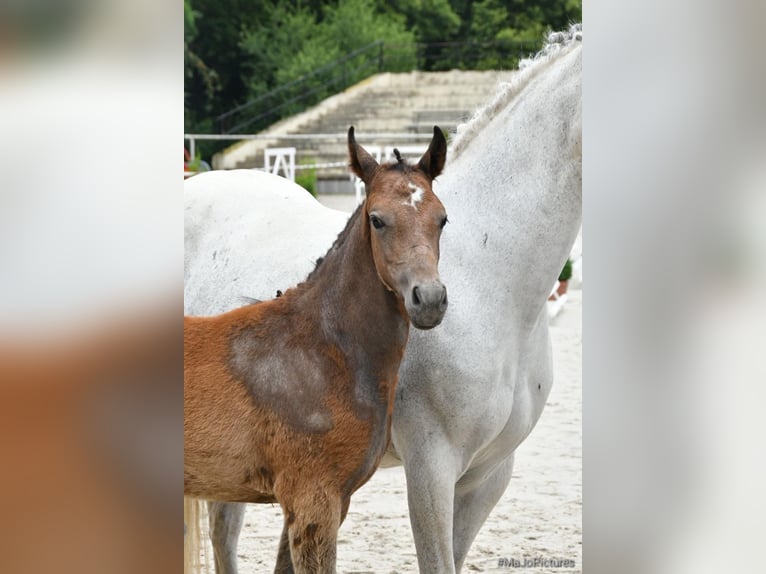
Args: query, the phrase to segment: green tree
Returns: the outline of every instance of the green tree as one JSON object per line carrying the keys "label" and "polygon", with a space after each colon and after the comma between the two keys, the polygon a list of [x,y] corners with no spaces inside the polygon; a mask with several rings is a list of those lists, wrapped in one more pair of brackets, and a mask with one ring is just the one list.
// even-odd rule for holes
{"label": "green tree", "polygon": [[[512,68],[519,57],[540,49],[546,29],[563,29],[572,21],[581,21],[581,0],[362,0],[184,0],[185,36],[185,126],[188,132],[216,132],[215,117],[306,74],[311,73],[347,54],[378,40],[385,41],[384,66],[388,71],[408,71],[417,67],[423,70]],[[359,57],[336,69],[340,77],[336,80],[326,74],[314,84],[303,85],[301,89],[318,97],[329,95],[376,70],[377,62]],[[226,142],[199,145],[205,158]],[[309,103],[285,105],[281,112],[298,112]],[[289,101],[294,95],[280,94],[281,102]]]}
{"label": "green tree", "polygon": [[[403,16],[377,11],[373,0],[340,0],[336,3],[325,3],[317,14],[307,6],[294,6],[285,0],[255,27],[242,35],[241,46],[248,55],[245,73],[250,97],[256,97],[274,87],[287,85],[292,81],[323,69],[323,73],[307,79],[293,89],[281,92],[273,101],[260,100],[258,108],[275,109],[273,119],[302,110],[306,105],[333,94],[377,71],[377,52],[367,52],[335,66],[334,62],[379,40],[406,47],[404,51],[398,49],[396,61],[387,66],[388,70],[410,70],[415,66],[414,47],[414,34],[406,30],[406,22]],[[258,124],[247,124],[248,128]],[[233,125],[243,125],[241,121]],[[304,96],[312,98],[305,101]]]}
{"label": "green tree", "polygon": [[244,34],[241,44],[251,59],[249,80],[251,94],[270,86],[264,84],[264,77],[273,78],[275,84],[282,84],[314,70],[342,56],[378,40],[393,44],[413,45],[415,35],[406,29],[406,22],[403,16],[377,11],[373,0],[340,0],[336,3],[325,2],[318,14],[307,7],[290,8],[289,2],[282,2],[279,9],[273,11],[263,23]]}
{"label": "green tree", "polygon": [[334,9],[325,8],[325,19],[326,27],[324,33],[328,42],[337,41],[341,54],[346,54],[380,40],[385,43],[384,55],[387,59],[383,62],[385,71],[410,71],[416,65],[415,52],[415,34],[407,28],[407,23],[404,15],[382,11],[377,8],[374,0],[340,0]]}
{"label": "green tree", "polygon": [[407,28],[413,32],[417,41],[423,43],[447,42],[456,38],[461,24],[461,19],[448,0],[392,0],[388,2],[384,0],[379,1],[383,10],[387,6],[394,12],[406,16]]}
{"label": "green tree", "polygon": [[[457,40],[461,27],[461,19],[448,0],[377,0],[381,8],[395,14],[400,14],[406,16],[406,26],[414,35],[415,40],[420,44],[417,63],[419,68],[428,70],[449,69],[453,58],[451,47],[443,44]],[[392,42],[388,42],[390,52],[398,49]]]}
{"label": "green tree", "polygon": [[[283,71],[304,49],[308,40],[318,32],[317,15],[307,8],[291,8],[288,2],[282,2],[277,5],[252,27],[241,34],[240,46],[244,54],[242,69],[249,97],[254,97],[295,76]],[[318,49],[317,62],[335,53],[334,46],[328,45]]]}
{"label": "green tree", "polygon": [[199,76],[204,85],[205,93],[208,98],[213,97],[215,93],[220,87],[217,73],[206,65],[204,61],[190,48],[190,44],[198,34],[196,23],[199,13],[192,8],[191,0],[184,0],[184,57],[185,77],[188,79]]}
{"label": "green tree", "polygon": [[248,95],[248,90],[242,74],[247,55],[240,46],[240,38],[242,31],[253,27],[259,20],[264,11],[268,11],[273,4],[263,0],[186,0],[194,10],[193,27],[196,32],[188,43],[189,49],[201,59],[209,69],[215,71],[218,81],[218,87],[213,94],[207,90],[204,77],[196,74],[186,78],[187,129],[194,127],[208,131],[214,131],[213,119],[215,115],[245,100]]}
{"label": "green tree", "polygon": [[467,32],[476,42],[491,43],[497,46],[497,50],[487,50],[486,56],[477,62],[476,68],[505,67],[515,66],[519,56],[537,50],[541,46],[545,32],[550,29],[565,29],[570,21],[581,21],[581,2],[573,0],[481,0],[473,4],[470,25]]}

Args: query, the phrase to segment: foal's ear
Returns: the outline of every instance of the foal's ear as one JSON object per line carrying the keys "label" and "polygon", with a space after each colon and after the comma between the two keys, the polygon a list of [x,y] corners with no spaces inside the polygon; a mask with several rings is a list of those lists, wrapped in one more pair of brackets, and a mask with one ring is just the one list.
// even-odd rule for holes
{"label": "foal's ear", "polygon": [[350,126],[348,133],[348,145],[350,162],[350,166],[352,170],[365,184],[369,184],[375,172],[379,165],[375,159],[361,146],[356,142],[354,134],[354,127]]}
{"label": "foal's ear", "polygon": [[418,163],[419,168],[433,179],[440,175],[445,165],[447,144],[443,134],[441,130],[438,126],[434,126],[434,134],[428,149],[421,158]]}

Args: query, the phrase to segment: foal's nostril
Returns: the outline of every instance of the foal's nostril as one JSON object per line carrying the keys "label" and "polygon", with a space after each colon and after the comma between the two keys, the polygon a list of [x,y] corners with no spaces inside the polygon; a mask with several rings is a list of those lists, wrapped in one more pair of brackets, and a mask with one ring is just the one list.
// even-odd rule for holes
{"label": "foal's nostril", "polygon": [[419,287],[415,286],[412,293],[413,303],[415,305],[420,305],[421,301],[419,294]]}

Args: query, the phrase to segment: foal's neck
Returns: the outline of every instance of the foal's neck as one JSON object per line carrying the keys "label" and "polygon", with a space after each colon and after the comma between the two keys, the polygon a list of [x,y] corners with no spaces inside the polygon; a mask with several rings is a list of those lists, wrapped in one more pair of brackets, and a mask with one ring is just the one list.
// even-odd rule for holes
{"label": "foal's neck", "polygon": [[375,365],[380,368],[394,362],[396,371],[407,341],[409,320],[402,299],[385,287],[378,275],[373,258],[370,236],[370,225],[366,218],[363,204],[351,217],[345,229],[306,282],[307,293],[315,306],[323,336],[333,345],[356,360],[358,368]]}

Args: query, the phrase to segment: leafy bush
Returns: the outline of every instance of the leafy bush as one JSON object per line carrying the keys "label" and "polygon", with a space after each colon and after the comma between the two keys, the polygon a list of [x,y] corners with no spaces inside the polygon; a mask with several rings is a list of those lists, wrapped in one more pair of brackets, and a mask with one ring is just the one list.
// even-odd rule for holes
{"label": "leafy bush", "polygon": [[[296,183],[308,191],[312,196],[316,197],[316,186],[317,182],[316,169],[303,169],[299,170],[296,170],[295,183]],[[316,160],[307,158],[301,161],[299,165],[308,165],[316,163]]]}

